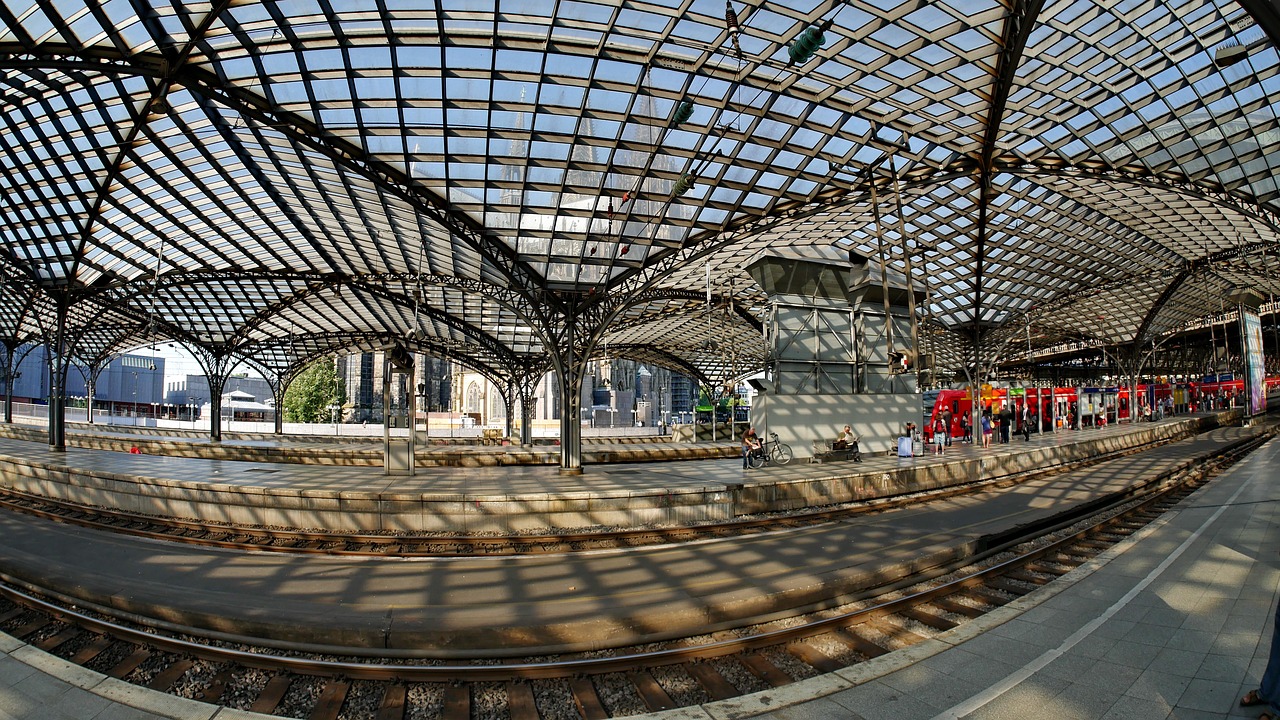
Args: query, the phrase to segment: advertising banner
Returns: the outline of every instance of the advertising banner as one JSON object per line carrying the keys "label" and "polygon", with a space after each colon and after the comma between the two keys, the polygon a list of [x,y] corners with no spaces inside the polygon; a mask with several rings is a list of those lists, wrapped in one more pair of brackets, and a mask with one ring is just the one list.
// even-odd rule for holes
{"label": "advertising banner", "polygon": [[1266,411],[1265,372],[1260,316],[1256,310],[1241,306],[1239,312],[1245,369],[1246,412],[1251,416],[1262,414]]}

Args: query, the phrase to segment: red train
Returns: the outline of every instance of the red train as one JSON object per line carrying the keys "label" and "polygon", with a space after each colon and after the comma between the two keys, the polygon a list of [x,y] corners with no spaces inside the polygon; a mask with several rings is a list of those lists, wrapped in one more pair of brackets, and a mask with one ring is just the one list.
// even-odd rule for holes
{"label": "red train", "polygon": [[[997,388],[983,385],[980,395],[982,409],[997,415],[1006,407],[1017,416],[1025,403],[1030,407],[1033,431],[1068,427],[1097,426],[1128,420],[1131,414],[1130,387]],[[1140,384],[1137,390],[1140,419],[1148,419],[1161,414],[1194,412],[1211,408],[1219,409],[1233,406],[1244,393],[1244,379],[1223,379],[1213,382]],[[927,391],[924,395],[923,435],[926,442],[932,441],[934,422],[949,408],[952,414],[950,430],[952,437],[964,437],[964,421],[972,411],[972,396],[967,389]],[[1280,375],[1266,378],[1266,394],[1280,390]]]}

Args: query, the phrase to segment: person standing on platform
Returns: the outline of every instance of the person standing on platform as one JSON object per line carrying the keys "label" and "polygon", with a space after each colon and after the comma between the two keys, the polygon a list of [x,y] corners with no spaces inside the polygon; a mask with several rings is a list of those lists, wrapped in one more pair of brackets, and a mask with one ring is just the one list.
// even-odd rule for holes
{"label": "person standing on platform", "polygon": [[949,447],[952,443],[952,432],[953,412],[948,408],[944,408],[941,414],[944,425],[944,445]]}
{"label": "person standing on platform", "polygon": [[945,451],[947,437],[949,434],[949,425],[944,421],[943,417],[939,416],[934,421],[933,433],[934,447],[935,454],[943,454]]}
{"label": "person standing on platform", "polygon": [[1258,718],[1269,720],[1280,720],[1280,604],[1278,604],[1275,613],[1275,620],[1267,664],[1258,689],[1252,690],[1241,698],[1239,705],[1243,707],[1259,706],[1266,705],[1266,709]]}
{"label": "person standing on platform", "polygon": [[1010,443],[1011,426],[1014,416],[1012,411],[1006,403],[1000,411],[1000,443],[1005,444]]}
{"label": "person standing on platform", "polygon": [[991,443],[992,433],[992,418],[990,412],[984,412],[980,419],[982,439],[982,448],[989,448]]}
{"label": "person standing on platform", "polygon": [[1020,421],[1021,431],[1024,438],[1024,442],[1030,442],[1031,424],[1032,421],[1028,404],[1024,403],[1020,412],[1021,416]]}
{"label": "person standing on platform", "polygon": [[748,469],[748,459],[751,453],[758,450],[761,446],[759,438],[755,431],[754,427],[749,427],[742,437],[742,447],[743,469]]}
{"label": "person standing on platform", "polygon": [[961,415],[961,428],[964,442],[968,443],[972,443],[972,424],[968,413]]}

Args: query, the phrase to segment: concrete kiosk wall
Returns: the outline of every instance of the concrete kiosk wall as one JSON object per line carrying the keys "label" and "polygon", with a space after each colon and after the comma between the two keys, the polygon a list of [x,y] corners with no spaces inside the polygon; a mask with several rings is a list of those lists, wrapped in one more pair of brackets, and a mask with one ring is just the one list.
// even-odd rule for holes
{"label": "concrete kiosk wall", "polygon": [[845,424],[849,424],[860,438],[860,450],[864,453],[882,453],[896,448],[898,438],[907,422],[920,424],[922,416],[922,396],[918,393],[897,394],[846,394],[782,395],[760,394],[753,400],[752,423],[761,437],[767,440],[769,431],[778,433],[780,441],[789,444],[798,459],[812,457],[812,440],[834,440]]}

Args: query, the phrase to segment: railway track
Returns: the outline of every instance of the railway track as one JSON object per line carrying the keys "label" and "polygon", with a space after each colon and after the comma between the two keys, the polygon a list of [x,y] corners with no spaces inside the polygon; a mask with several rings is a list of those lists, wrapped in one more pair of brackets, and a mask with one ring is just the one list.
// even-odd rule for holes
{"label": "railway track", "polygon": [[476,661],[471,663],[326,657],[284,653],[158,635],[153,628],[127,625],[56,605],[29,594],[0,586],[0,629],[36,647],[94,670],[141,686],[194,699],[250,711],[317,720],[567,720],[617,717],[705,703],[778,687],[890,653],[981,616],[1049,583],[1145,526],[1205,482],[1215,472],[1265,441],[1266,435],[1204,466],[1167,480],[1145,496],[1104,510],[1051,537],[991,548],[985,560],[931,579],[911,578],[883,590],[877,597],[809,616],[651,647],[620,649],[573,656],[531,658],[516,662]]}
{"label": "railway track", "polygon": [[658,528],[600,529],[533,534],[499,535],[426,533],[422,534],[354,533],[238,525],[200,520],[188,520],[114,510],[0,488],[0,508],[82,527],[180,543],[239,550],[356,556],[433,557],[523,555],[619,549],[740,536],[781,529],[805,527],[844,519],[850,516],[991,489],[1103,463],[1167,444],[1173,439],[1105,453],[1095,457],[990,480],[919,493],[721,522]]}

